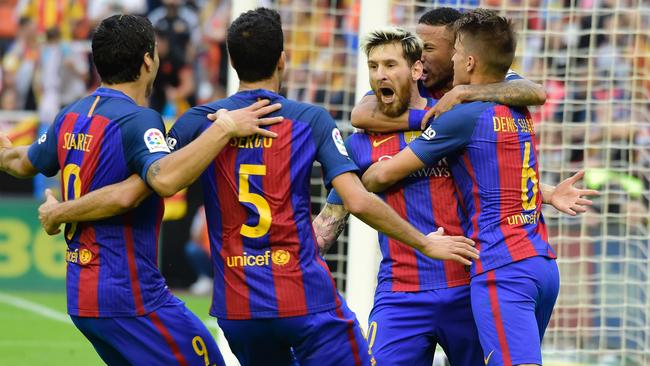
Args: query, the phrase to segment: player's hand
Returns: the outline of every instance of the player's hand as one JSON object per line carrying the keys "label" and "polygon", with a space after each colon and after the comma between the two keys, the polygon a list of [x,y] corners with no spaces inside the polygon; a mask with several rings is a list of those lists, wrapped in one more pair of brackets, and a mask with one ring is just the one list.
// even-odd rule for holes
{"label": "player's hand", "polygon": [[421,125],[421,129],[424,130],[428,123],[431,118],[437,118],[438,116],[454,107],[454,106],[463,102],[462,96],[463,86],[459,85],[453,88],[442,96],[438,101],[432,108],[427,111],[422,120]]}
{"label": "player's hand", "polygon": [[466,237],[460,236],[445,236],[443,228],[439,228],[438,230],[427,235],[427,241],[430,244],[420,251],[425,255],[433,259],[448,260],[453,260],[464,265],[471,265],[472,263],[471,259],[479,259],[479,251],[474,246],[474,242]]}
{"label": "player's hand", "polygon": [[39,214],[39,220],[43,228],[47,234],[51,235],[55,235],[61,232],[60,227],[61,223],[53,221],[53,217],[52,212],[54,207],[60,203],[54,196],[50,189],[45,189],[45,202],[40,206],[38,210]]}
{"label": "player's hand", "polygon": [[587,189],[582,189],[575,187],[575,184],[583,178],[585,172],[582,170],[572,176],[559,183],[548,200],[549,203],[558,210],[569,215],[574,216],[580,212],[584,212],[587,210],[587,206],[591,206],[593,203],[591,200],[583,198],[583,196],[592,196],[601,194],[597,190]]}
{"label": "player's hand", "polygon": [[247,107],[235,110],[229,111],[225,109],[219,109],[216,113],[207,115],[209,119],[214,121],[231,137],[242,137],[256,134],[267,137],[276,138],[277,134],[259,127],[269,125],[281,122],[284,118],[280,116],[276,117],[260,118],[281,108],[281,103],[276,103],[269,106],[270,100],[263,99]]}
{"label": "player's hand", "polygon": [[10,140],[4,133],[0,132],[0,150],[9,148],[13,147],[12,143]]}

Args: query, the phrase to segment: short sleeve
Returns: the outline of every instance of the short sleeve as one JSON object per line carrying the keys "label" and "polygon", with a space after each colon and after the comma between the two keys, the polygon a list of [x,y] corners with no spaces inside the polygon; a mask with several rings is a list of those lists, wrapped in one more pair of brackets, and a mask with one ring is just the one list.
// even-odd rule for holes
{"label": "short sleeve", "polygon": [[338,205],[342,205],[344,204],[343,201],[335,189],[331,189],[327,197],[327,200],[326,200],[328,204]]}
{"label": "short sleeve", "polygon": [[205,128],[206,124],[211,123],[207,118],[207,114],[212,112],[205,110],[201,110],[197,108],[192,108],[185,112],[176,122],[168,133],[167,144],[170,150],[174,151],[186,146],[199,136]]}
{"label": "short sleeve", "polygon": [[57,140],[56,123],[53,123],[44,134],[41,135],[30,147],[28,151],[28,157],[33,166],[41,173],[49,177],[54,176],[60,168],[58,161]]}
{"label": "short sleeve", "polygon": [[471,138],[477,120],[473,114],[468,114],[463,112],[463,105],[459,105],[434,120],[422,135],[408,145],[408,146],[423,163],[429,166],[434,164],[448,155],[462,148],[468,144]]}
{"label": "short sleeve", "polygon": [[511,69],[509,69],[505,77],[506,81],[520,80],[524,78],[521,76],[513,70]]}
{"label": "short sleeve", "polygon": [[165,130],[161,116],[153,110],[142,108],[126,118],[130,118],[121,125],[127,164],[131,172],[139,174],[142,179],[146,182],[146,178],[147,172],[151,164],[167,155],[170,151],[167,145],[164,132]]}
{"label": "short sleeve", "polygon": [[341,134],[331,116],[323,108],[318,108],[316,112],[315,119],[312,123],[313,135],[317,147],[316,158],[323,166],[324,174],[323,178],[325,186],[330,188],[332,179],[341,174],[351,171],[358,172],[358,168],[350,159]]}

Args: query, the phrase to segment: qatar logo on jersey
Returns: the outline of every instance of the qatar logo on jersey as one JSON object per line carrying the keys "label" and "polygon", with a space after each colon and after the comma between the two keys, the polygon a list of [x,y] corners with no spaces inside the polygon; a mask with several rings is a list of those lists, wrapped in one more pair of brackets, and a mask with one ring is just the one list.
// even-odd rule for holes
{"label": "qatar logo on jersey", "polygon": [[344,144],[340,131],[336,128],[332,130],[332,138],[339,152],[343,155],[347,157],[348,153]]}
{"label": "qatar logo on jersey", "polygon": [[148,149],[151,153],[158,152],[165,152],[169,153],[170,151],[166,143],[164,134],[158,129],[154,128],[149,128],[144,134],[144,140],[146,145]]}

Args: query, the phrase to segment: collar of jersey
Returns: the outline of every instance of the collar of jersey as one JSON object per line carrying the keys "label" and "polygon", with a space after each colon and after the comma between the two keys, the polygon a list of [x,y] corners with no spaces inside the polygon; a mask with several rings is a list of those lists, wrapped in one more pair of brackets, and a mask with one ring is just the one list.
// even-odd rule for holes
{"label": "collar of jersey", "polygon": [[100,87],[91,95],[95,96],[120,98],[129,101],[134,104],[137,104],[134,100],[127,95],[120,91],[113,89],[105,87]]}
{"label": "collar of jersey", "polygon": [[249,99],[253,100],[260,99],[269,99],[271,102],[277,99],[284,98],[282,96],[274,92],[264,89],[254,89],[252,90],[246,90],[237,92],[234,96],[244,99]]}

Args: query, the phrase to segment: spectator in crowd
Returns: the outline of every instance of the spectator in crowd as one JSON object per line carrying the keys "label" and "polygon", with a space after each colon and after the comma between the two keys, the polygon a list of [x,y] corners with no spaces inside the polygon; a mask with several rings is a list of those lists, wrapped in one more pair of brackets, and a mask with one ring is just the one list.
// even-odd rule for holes
{"label": "spectator in crowd", "polygon": [[191,294],[198,295],[208,295],[212,293],[213,277],[212,267],[210,257],[210,245],[208,235],[207,225],[204,206],[200,206],[193,219],[190,231],[190,239],[185,246],[185,252],[186,258],[198,279],[188,288]]}
{"label": "spectator in crowd", "polygon": [[36,110],[36,103],[33,85],[34,76],[39,56],[38,36],[34,22],[28,18],[21,18],[19,22],[19,27],[16,39],[3,58],[4,83],[5,87],[16,89],[16,100],[17,109],[24,110]]}

